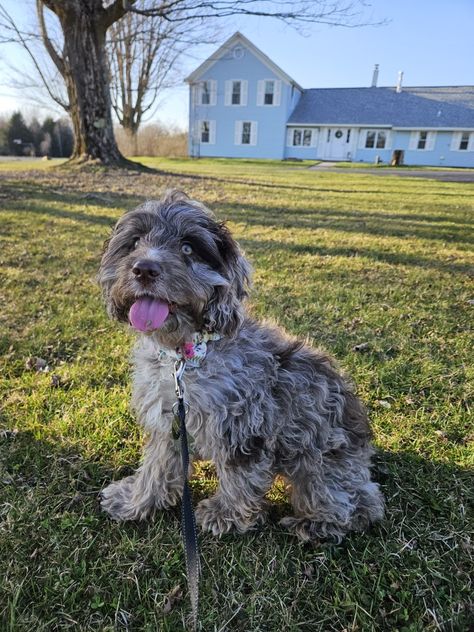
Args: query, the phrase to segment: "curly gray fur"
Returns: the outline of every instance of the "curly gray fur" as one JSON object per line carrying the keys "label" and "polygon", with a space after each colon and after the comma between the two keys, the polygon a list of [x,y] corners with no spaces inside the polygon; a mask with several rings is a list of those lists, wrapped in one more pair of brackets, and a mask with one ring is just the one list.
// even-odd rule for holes
{"label": "curly gray fur", "polygon": [[[116,520],[143,519],[155,510],[171,506],[179,502],[182,485],[180,454],[171,434],[174,395],[171,360],[159,359],[159,348],[177,348],[186,342],[193,331],[216,331],[224,337],[209,344],[207,357],[200,368],[185,371],[186,398],[190,408],[187,423],[195,444],[195,457],[214,461],[220,482],[216,495],[199,503],[196,514],[200,525],[218,536],[231,530],[243,533],[265,519],[264,498],[277,474],[285,478],[290,487],[294,516],[282,519],[282,524],[307,541],[325,538],[340,540],[349,530],[361,530],[383,517],[383,499],[377,484],[371,481],[369,468],[372,452],[369,424],[363,406],[327,356],[270,325],[256,322],[245,313],[244,303],[250,279],[250,267],[227,229],[201,204],[174,190],[159,202],[149,202],[122,216],[105,246],[99,277],[110,316],[127,323],[130,306],[139,296],[150,295],[170,303],[171,314],[160,329],[138,337],[133,356],[134,370],[132,404],[148,437],[141,466],[134,475],[109,485],[102,493],[102,507]],[[146,256],[159,264],[160,274],[146,284],[131,273],[134,262]],[[192,256],[182,255],[182,242],[192,244]]]}

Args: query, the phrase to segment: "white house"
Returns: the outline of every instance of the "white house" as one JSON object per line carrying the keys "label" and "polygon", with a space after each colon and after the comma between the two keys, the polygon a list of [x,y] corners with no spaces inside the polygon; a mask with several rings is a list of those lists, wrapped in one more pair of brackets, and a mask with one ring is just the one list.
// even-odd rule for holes
{"label": "white house", "polygon": [[401,82],[395,87],[376,87],[377,68],[370,88],[352,88],[304,89],[243,35],[237,32],[187,78],[190,89],[189,154],[193,156],[288,159],[321,159],[325,160],[373,162],[377,159],[387,163],[397,155],[404,164],[474,167],[474,86],[404,87]]}

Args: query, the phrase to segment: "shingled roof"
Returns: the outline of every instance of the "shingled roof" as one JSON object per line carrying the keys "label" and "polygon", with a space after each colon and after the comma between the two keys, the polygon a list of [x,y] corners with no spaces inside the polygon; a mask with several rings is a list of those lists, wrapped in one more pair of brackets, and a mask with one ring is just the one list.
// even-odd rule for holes
{"label": "shingled roof", "polygon": [[360,125],[405,128],[474,128],[474,86],[447,86],[445,87],[404,87],[399,94],[394,87],[347,88],[308,89],[304,91],[287,124],[306,125]]}

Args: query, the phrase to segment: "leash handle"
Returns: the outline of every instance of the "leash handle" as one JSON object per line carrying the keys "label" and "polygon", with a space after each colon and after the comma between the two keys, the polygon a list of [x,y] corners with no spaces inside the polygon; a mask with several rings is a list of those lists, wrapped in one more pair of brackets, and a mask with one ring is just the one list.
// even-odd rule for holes
{"label": "leash handle", "polygon": [[196,524],[188,480],[189,468],[190,464],[186,424],[186,406],[184,402],[184,390],[182,382],[182,377],[185,367],[185,360],[178,360],[175,364],[174,378],[177,398],[177,417],[179,422],[183,476],[182,511],[182,535],[185,557],[188,587],[190,592],[192,615],[193,630],[197,630],[198,615],[200,563]]}

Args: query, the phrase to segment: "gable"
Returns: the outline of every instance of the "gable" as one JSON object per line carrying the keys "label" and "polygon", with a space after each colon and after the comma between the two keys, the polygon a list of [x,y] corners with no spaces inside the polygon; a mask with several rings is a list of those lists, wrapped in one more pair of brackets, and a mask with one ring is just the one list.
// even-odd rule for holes
{"label": "gable", "polygon": [[241,67],[249,62],[249,60],[262,66],[264,75],[265,70],[269,77],[275,77],[291,85],[294,85],[298,90],[303,91],[303,88],[298,84],[267,56],[244,36],[240,33],[236,32],[212,55],[206,60],[193,72],[184,81],[191,83],[203,79],[214,66],[217,62],[226,62],[226,65],[231,73],[235,70],[238,76],[242,75]]}

